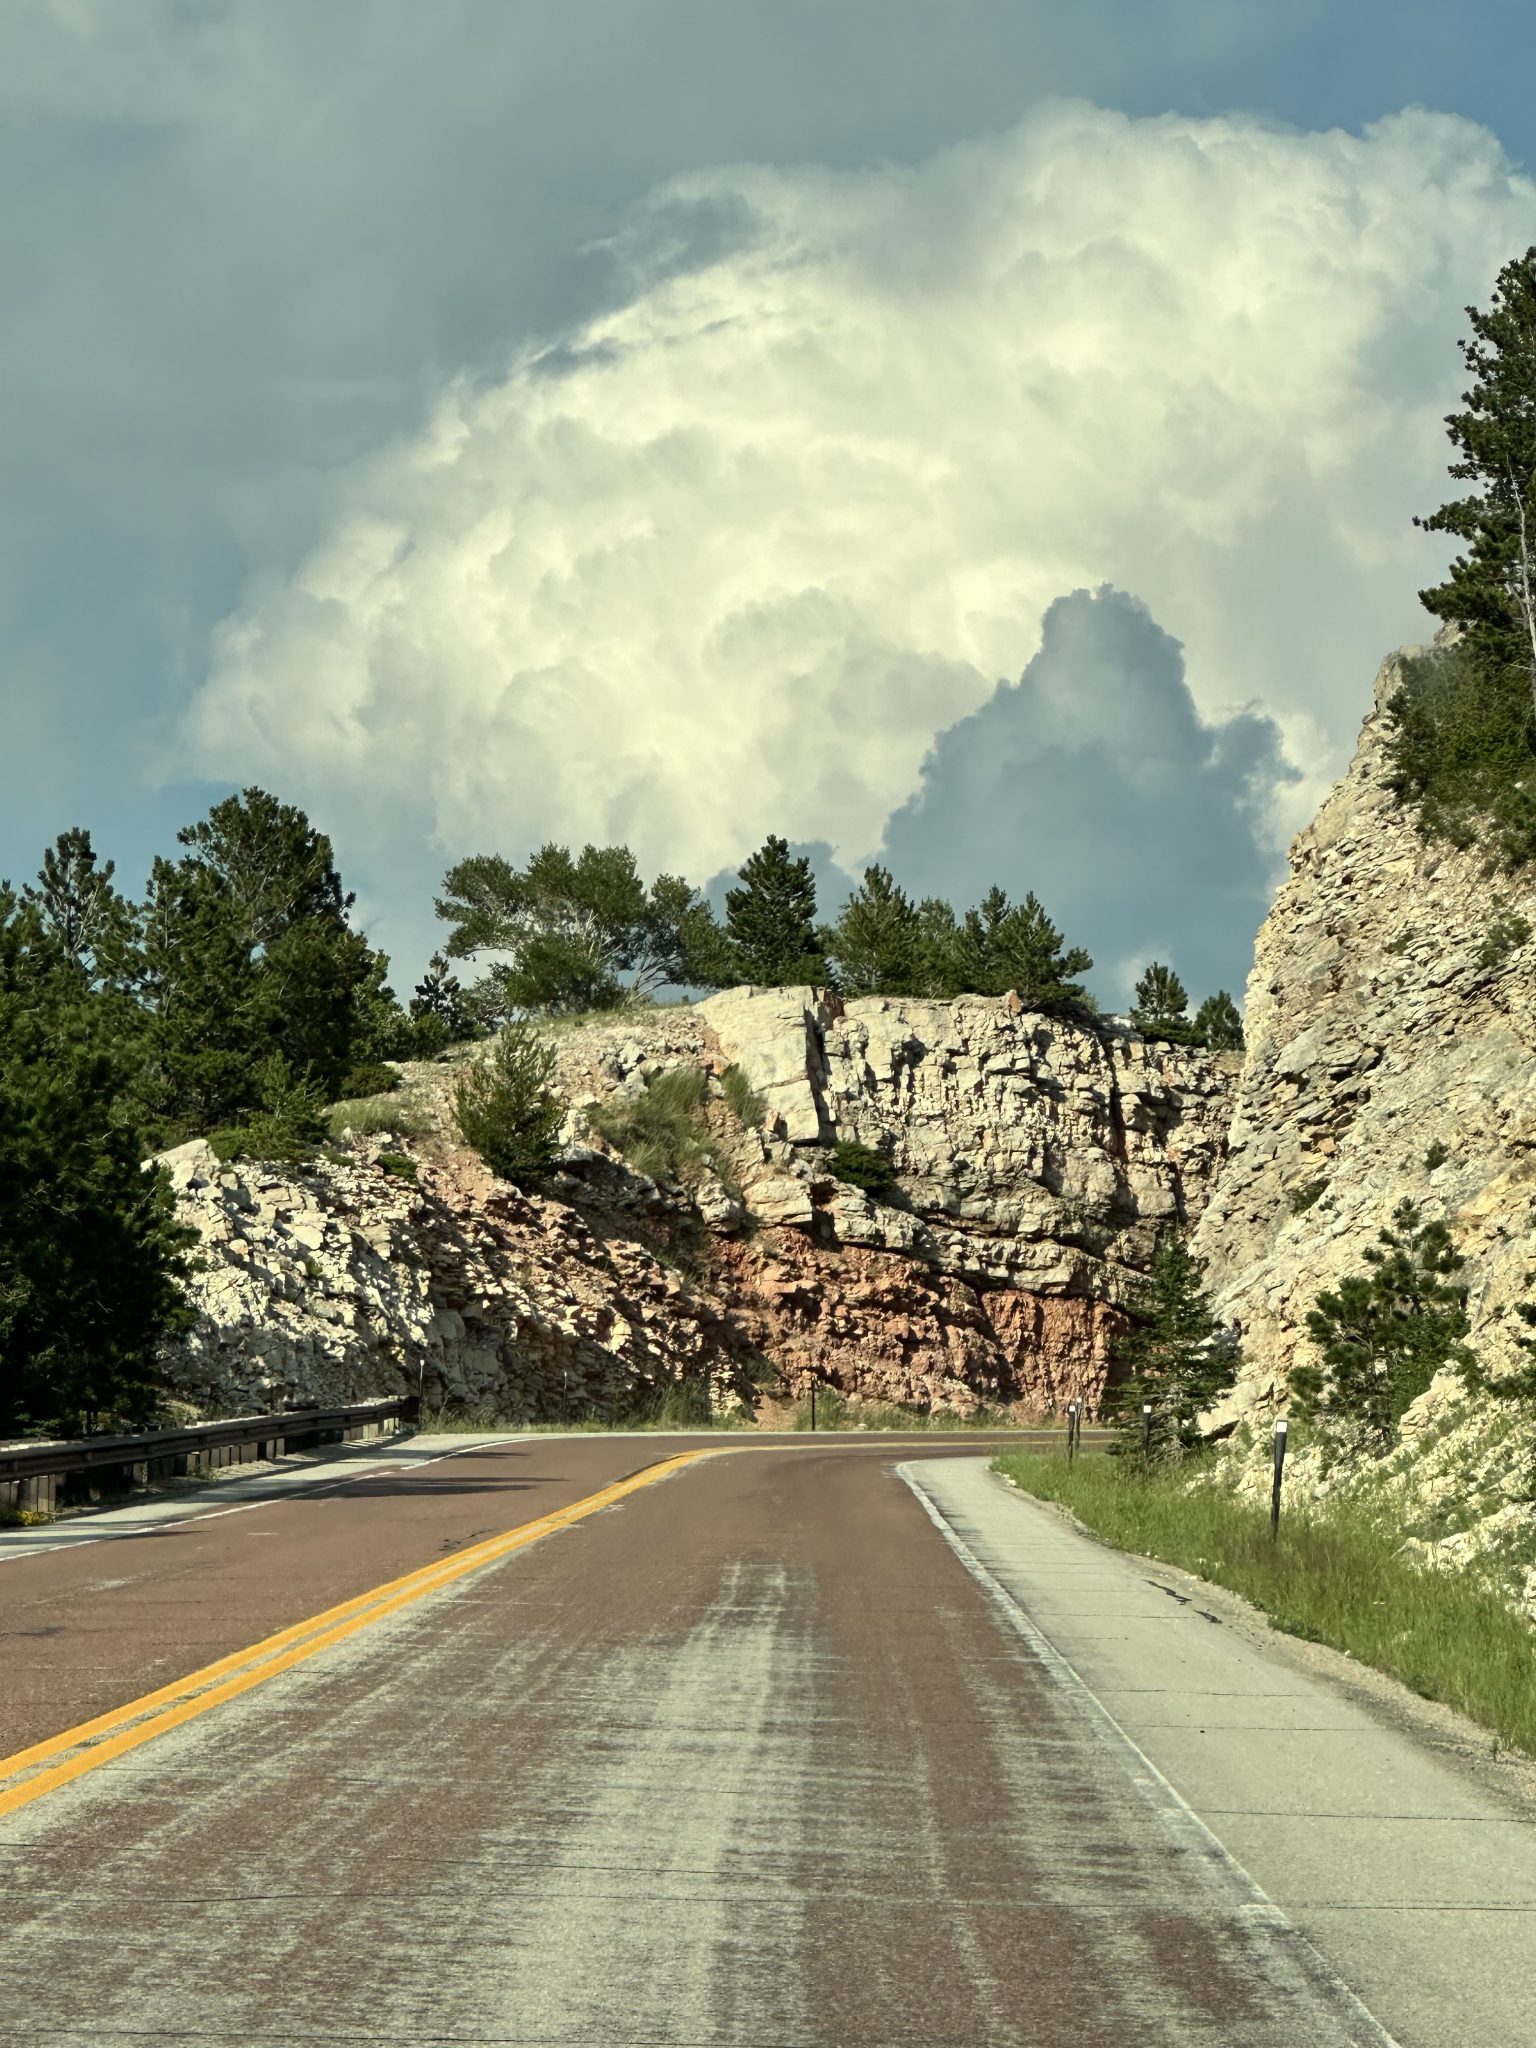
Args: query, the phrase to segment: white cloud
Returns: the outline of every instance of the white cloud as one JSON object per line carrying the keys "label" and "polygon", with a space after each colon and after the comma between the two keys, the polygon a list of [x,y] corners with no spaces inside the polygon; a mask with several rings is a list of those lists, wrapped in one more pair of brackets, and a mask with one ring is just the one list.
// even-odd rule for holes
{"label": "white cloud", "polygon": [[614,247],[633,280],[629,302],[550,351],[522,353],[502,380],[447,388],[428,430],[349,473],[332,533],[293,573],[268,580],[222,628],[186,730],[190,766],[211,777],[260,778],[322,809],[349,845],[521,851],[545,836],[629,839],[645,864],[709,874],[773,831],[832,842],[846,864],[878,846],[889,813],[913,793],[929,742],[1030,660],[1055,597],[1104,582],[1134,593],[1184,646],[1193,701],[1207,717],[1253,701],[1273,715],[1311,778],[1272,829],[1288,829],[1341,761],[1380,653],[1420,627],[1414,592],[1439,566],[1408,517],[1439,502],[1464,303],[1485,298],[1498,264],[1536,237],[1536,187],[1513,174],[1493,136],[1465,121],[1411,110],[1355,135],[1291,133],[1246,118],[1137,120],[1058,102],[1006,133],[945,150],[919,167],[849,172],[732,167],[676,179],[637,211]]}

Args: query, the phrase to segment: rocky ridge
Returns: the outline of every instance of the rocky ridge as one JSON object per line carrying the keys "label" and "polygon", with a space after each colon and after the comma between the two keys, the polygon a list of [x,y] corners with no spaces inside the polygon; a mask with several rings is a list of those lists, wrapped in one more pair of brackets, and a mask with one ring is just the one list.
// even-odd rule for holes
{"label": "rocky ridge", "polygon": [[[1304,1324],[1318,1292],[1363,1267],[1364,1253],[1404,1197],[1448,1224],[1464,1257],[1473,1348],[1494,1381],[1524,1363],[1511,1306],[1536,1290],[1536,881],[1490,873],[1483,854],[1423,840],[1388,786],[1388,700],[1401,683],[1403,654],[1383,664],[1351,767],[1291,849],[1289,873],[1260,934],[1246,1001],[1246,1048],[1223,1169],[1195,1236],[1223,1315],[1240,1328],[1245,1366],[1229,1416],[1265,1418],[1284,1403],[1287,1372],[1312,1353]],[[1439,1532],[1417,1542],[1431,1562],[1461,1563],[1487,1549],[1536,1564],[1536,1443],[1519,1404],[1466,1397],[1457,1376],[1444,1372],[1404,1419],[1405,1454],[1389,1475],[1408,1512]],[[1323,1483],[1316,1458],[1293,1468],[1298,1486]]]}
{"label": "rocky ridge", "polygon": [[[555,1035],[568,1111],[564,1172],[543,1199],[495,1183],[453,1139],[450,1066],[407,1069],[404,1115],[415,1135],[354,1138],[347,1156],[305,1169],[221,1168],[203,1145],[169,1158],[182,1210],[203,1237],[206,1265],[194,1283],[199,1325],[170,1360],[185,1398],[206,1408],[421,1388],[427,1396],[525,1418],[625,1410],[675,1384],[708,1382],[716,1406],[750,1403],[754,1379],[794,1391],[813,1374],[858,1398],[970,1412],[982,1401],[1041,1409],[1102,1392],[1111,1336],[1163,1223],[1199,1215],[1219,1165],[1236,1060],[1027,1013],[1016,997],[932,1003],[871,999],[845,1004],[811,990],[733,990],[696,1005],[635,1012]],[[653,1075],[681,1065],[710,1077],[705,1116],[721,1166],[687,1187],[649,1180],[591,1133],[586,1105],[640,1092]],[[900,1176],[899,1198],[881,1201],[832,1177],[832,1147],[842,1138],[887,1151]],[[744,1129],[721,1100],[719,1075],[738,1066],[765,1105],[761,1125]],[[397,1150],[416,1171],[414,1183],[378,1162]]]}

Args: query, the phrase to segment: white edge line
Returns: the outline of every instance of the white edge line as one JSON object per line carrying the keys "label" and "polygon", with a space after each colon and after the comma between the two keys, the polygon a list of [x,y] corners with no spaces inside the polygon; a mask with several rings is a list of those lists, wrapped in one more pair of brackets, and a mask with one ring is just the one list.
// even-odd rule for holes
{"label": "white edge line", "polygon": [[955,1554],[1062,1689],[1077,1698],[1106,1735],[1129,1755],[1137,1788],[1165,1802],[1164,1814],[1195,1836],[1200,1845],[1248,1897],[1244,1918],[1284,1934],[1297,1951],[1314,1984],[1344,2004],[1348,2017],[1360,2031],[1358,2039],[1374,2048],[1402,2048],[1321,1953],[1270,1897],[1109,1710],[1069,1659],[1049,1640],[944,1515],[908,1462],[895,1468]]}

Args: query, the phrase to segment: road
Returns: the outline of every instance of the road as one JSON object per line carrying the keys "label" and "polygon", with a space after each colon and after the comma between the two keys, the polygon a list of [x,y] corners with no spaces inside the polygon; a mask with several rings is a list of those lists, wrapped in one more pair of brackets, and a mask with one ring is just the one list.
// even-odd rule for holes
{"label": "road", "polygon": [[1108,2048],[1108,2043],[1511,2048],[1536,2041],[1536,1835],[1530,1811],[1285,1646],[1226,1619],[1175,1574],[1105,1550],[989,1475],[976,1447],[838,1439],[789,1445],[574,1436],[487,1444],[222,1512],[83,1526],[58,1547],[11,1548],[0,1563],[0,2042],[13,2043],[555,2044]]}

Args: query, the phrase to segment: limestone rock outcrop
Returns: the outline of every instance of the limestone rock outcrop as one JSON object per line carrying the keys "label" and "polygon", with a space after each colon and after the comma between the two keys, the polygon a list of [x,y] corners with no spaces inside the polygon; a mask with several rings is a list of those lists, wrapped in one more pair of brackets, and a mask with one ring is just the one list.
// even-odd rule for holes
{"label": "limestone rock outcrop", "polygon": [[[1388,701],[1401,682],[1401,654],[1383,664],[1351,767],[1291,849],[1289,873],[1259,936],[1245,1011],[1247,1047],[1222,1172],[1195,1236],[1223,1315],[1240,1328],[1245,1364],[1230,1414],[1266,1417],[1284,1403],[1287,1372],[1312,1354],[1305,1321],[1318,1292],[1363,1267],[1366,1252],[1404,1197],[1447,1223],[1464,1258],[1472,1345],[1493,1380],[1524,1363],[1511,1305],[1536,1293],[1536,878],[1493,871],[1483,853],[1424,840],[1388,785]],[[1466,1398],[1455,1375],[1445,1372],[1404,1419],[1404,1438],[1413,1453],[1391,1481],[1452,1532],[1448,1552],[1426,1546],[1432,1561],[1454,1562],[1495,1544],[1536,1546],[1536,1445],[1517,1405]],[[1301,1465],[1297,1485],[1319,1478]]]}
{"label": "limestone rock outcrop", "polygon": [[[453,1136],[450,1066],[408,1070],[409,1136],[391,1138],[417,1170],[414,1183],[380,1167],[377,1139],[305,1169],[222,1168],[203,1145],[170,1156],[182,1208],[204,1239],[197,1330],[175,1349],[171,1370],[189,1399],[214,1407],[389,1390],[419,1381],[427,1395],[520,1417],[624,1410],[679,1381],[708,1382],[716,1402],[750,1398],[750,1379],[797,1391],[813,1375],[856,1397],[967,1412],[983,1402],[1046,1409],[1101,1396],[1112,1338],[1162,1225],[1200,1214],[1220,1161],[1236,1060],[1026,1012],[1016,997],[942,1003],[869,999],[845,1004],[809,989],[736,989],[695,1005],[635,1012],[554,1035],[568,1113],[563,1172],[541,1200],[494,1182]],[[587,1105],[637,1095],[654,1075],[682,1065],[710,1077],[706,1113],[720,1167],[679,1186],[637,1172],[591,1128]],[[885,1152],[899,1176],[895,1195],[880,1200],[833,1177],[834,1145],[844,1138]],[[742,1125],[722,1100],[718,1077],[736,1066],[765,1106],[760,1124]]]}
{"label": "limestone rock outcrop", "polygon": [[521,1194],[466,1160],[417,1164],[415,1181],[379,1165],[375,1146],[345,1161],[321,1159],[302,1171],[249,1163],[227,1167],[200,1140],[166,1155],[181,1215],[197,1229],[202,1249],[191,1289],[198,1322],[166,1356],[176,1394],[208,1413],[402,1393],[515,1419],[622,1414],[680,1384],[707,1386],[717,1407],[749,1395],[750,1346],[717,1304],[639,1243],[602,1234],[569,1206]]}
{"label": "limestone rock outcrop", "polygon": [[1318,1290],[1360,1267],[1364,1250],[1404,1196],[1451,1224],[1468,1264],[1474,1337],[1494,1370],[1514,1364],[1508,1308],[1536,1260],[1536,940],[1536,879],[1490,873],[1484,854],[1423,840],[1388,786],[1386,701],[1400,684],[1400,655],[1384,664],[1351,767],[1291,850],[1289,874],[1260,933],[1245,1006],[1247,1047],[1227,1142],[1227,1160],[1195,1238],[1225,1309],[1241,1324],[1249,1394],[1267,1400],[1306,1346],[1305,1319]]}

